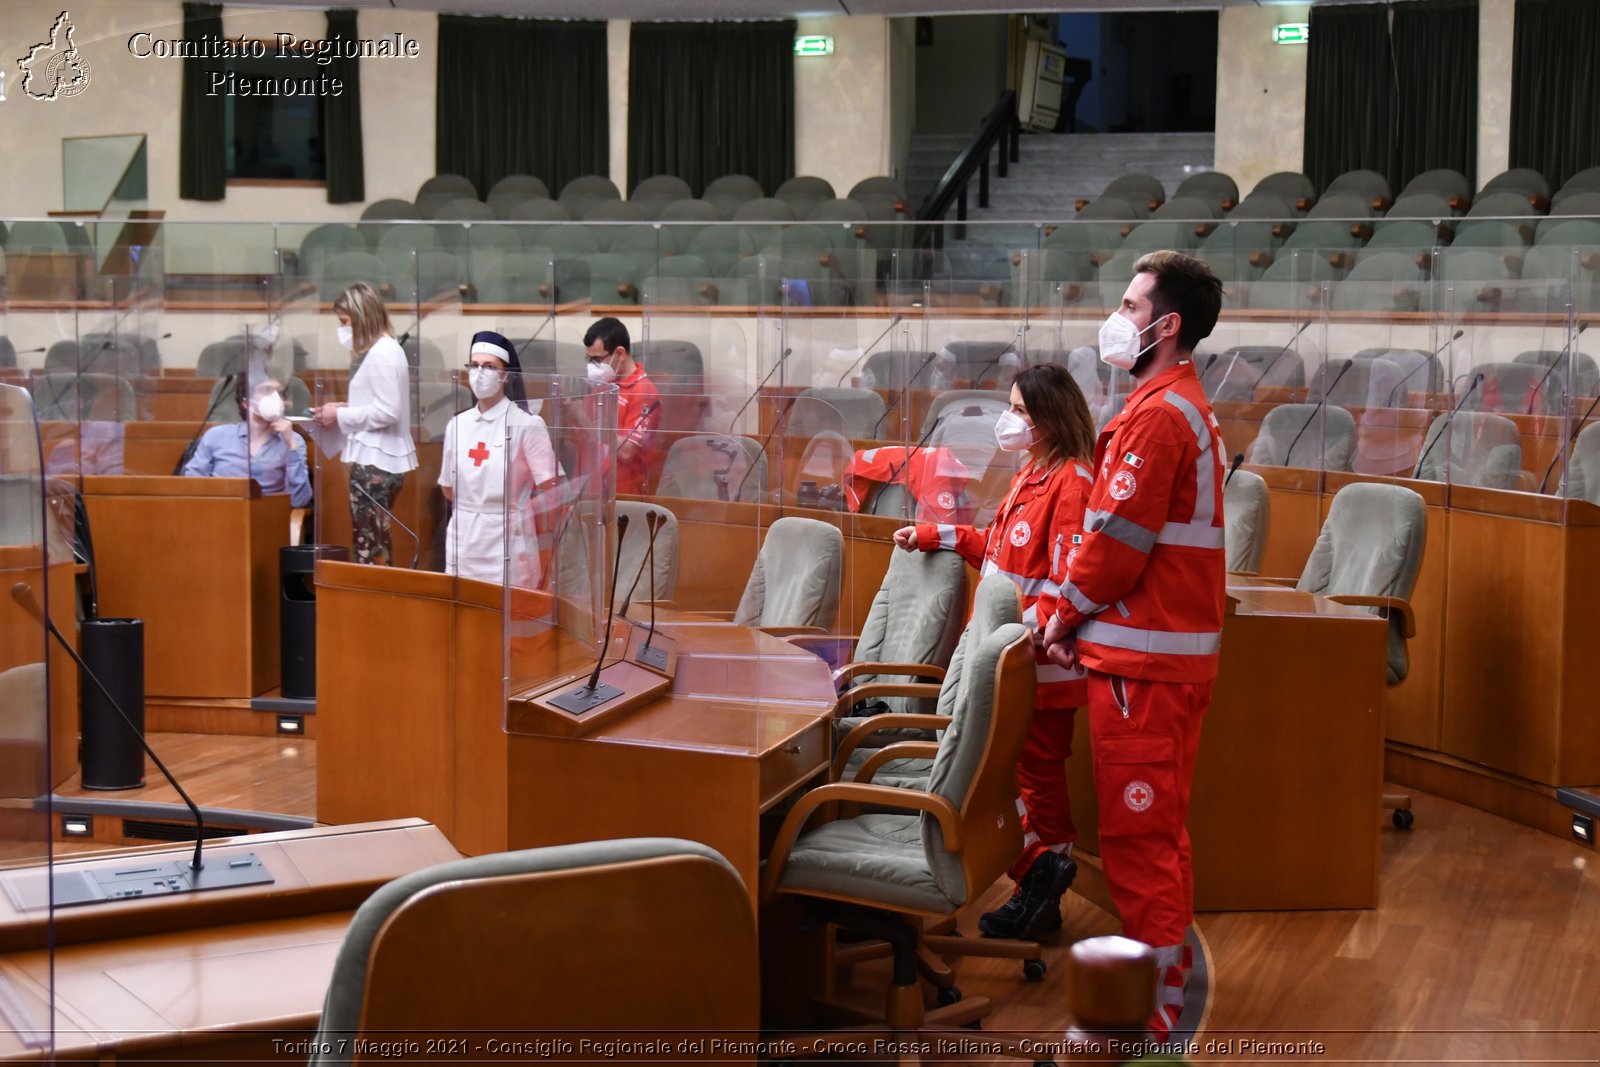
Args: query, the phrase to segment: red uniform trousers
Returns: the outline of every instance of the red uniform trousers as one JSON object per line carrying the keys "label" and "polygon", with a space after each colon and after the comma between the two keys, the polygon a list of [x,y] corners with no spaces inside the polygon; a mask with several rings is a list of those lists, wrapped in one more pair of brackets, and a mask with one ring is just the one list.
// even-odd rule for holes
{"label": "red uniform trousers", "polygon": [[1210,703],[1213,682],[1156,682],[1112,676],[1090,669],[1088,683],[1093,762],[1098,802],[1101,855],[1108,887],[1122,917],[1124,935],[1157,948],[1180,944],[1193,917],[1193,883],[1190,842],[1186,824],[1203,716]]}
{"label": "red uniform trousers", "polygon": [[1017,765],[1020,796],[1018,803],[1024,837],[1024,851],[1008,872],[1013,881],[1019,882],[1039,856],[1046,851],[1062,851],[1062,846],[1076,841],[1076,831],[1072,818],[1065,763],[1071,752],[1076,708],[1035,708]]}

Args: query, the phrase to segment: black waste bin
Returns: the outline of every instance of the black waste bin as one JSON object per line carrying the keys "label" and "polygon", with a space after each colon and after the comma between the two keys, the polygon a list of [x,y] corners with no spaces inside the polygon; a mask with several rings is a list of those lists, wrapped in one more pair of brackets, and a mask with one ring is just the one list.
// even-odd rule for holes
{"label": "black waste bin", "polygon": [[137,788],[144,784],[144,755],[142,745],[144,722],[144,651],[142,619],[132,618],[99,618],[83,620],[81,627],[82,659],[131,720],[131,729],[90,679],[80,676],[82,786],[88,789],[117,790]]}
{"label": "black waste bin", "polygon": [[314,571],[317,559],[349,561],[349,549],[340,546],[312,545],[280,548],[280,574],[281,596],[280,612],[281,694],[284,698],[314,700],[316,696],[316,637]]}

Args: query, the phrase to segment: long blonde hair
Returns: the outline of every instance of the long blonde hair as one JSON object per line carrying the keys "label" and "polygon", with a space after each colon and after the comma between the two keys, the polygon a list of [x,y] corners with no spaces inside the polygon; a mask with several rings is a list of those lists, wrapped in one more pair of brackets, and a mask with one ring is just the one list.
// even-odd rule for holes
{"label": "long blonde hair", "polygon": [[359,280],[347,287],[335,300],[332,306],[335,313],[343,313],[349,318],[352,329],[353,354],[364,354],[379,337],[393,335],[392,327],[383,300],[370,284]]}

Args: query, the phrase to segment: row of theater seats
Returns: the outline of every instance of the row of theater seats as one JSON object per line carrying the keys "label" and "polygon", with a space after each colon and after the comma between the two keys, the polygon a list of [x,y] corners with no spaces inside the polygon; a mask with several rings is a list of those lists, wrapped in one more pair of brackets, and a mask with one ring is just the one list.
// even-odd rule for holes
{"label": "row of theater seats", "polygon": [[[727,175],[709,182],[698,201],[687,181],[664,174],[643,179],[626,200],[610,179],[592,174],[569,180],[554,200],[542,179],[528,175],[503,176],[482,198],[472,181],[460,175],[440,174],[421,183],[415,201],[384,199],[369,204],[362,212],[361,221],[422,220],[487,221],[493,219],[535,221],[564,220],[620,221],[695,220],[705,217],[701,211],[675,211],[673,205],[689,202],[712,209],[711,219],[734,220],[743,205],[769,197],[758,181],[746,175]],[[770,195],[795,219],[811,219],[821,212],[824,218],[857,221],[867,217],[907,218],[905,190],[896,179],[880,176],[859,180],[842,201],[826,179],[799,175],[780,184]],[[836,215],[826,206],[846,202],[872,214]]]}
{"label": "row of theater seats", "polygon": [[1333,308],[1398,311],[1431,309],[1447,285],[1460,292],[1452,300],[1462,310],[1558,310],[1565,305],[1568,282],[1578,289],[1580,306],[1600,292],[1600,167],[1574,175],[1552,198],[1546,179],[1530,169],[1511,170],[1493,179],[1473,198],[1464,175],[1446,169],[1417,175],[1395,199],[1384,176],[1370,171],[1352,171],[1334,180],[1320,196],[1306,175],[1284,172],[1266,177],[1240,202],[1233,179],[1214,171],[1190,177],[1169,200],[1159,180],[1141,174],[1115,179],[1097,199],[1081,202],[1075,225],[1056,226],[1046,238],[1030,277],[1013,276],[1014,300],[1062,288],[1069,302],[1112,304],[1110,289],[1121,289],[1138,255],[1164,248],[1187,250],[1208,262],[1231,287],[1230,300],[1240,306],[1286,308],[1318,303],[1320,287],[1330,285]]}

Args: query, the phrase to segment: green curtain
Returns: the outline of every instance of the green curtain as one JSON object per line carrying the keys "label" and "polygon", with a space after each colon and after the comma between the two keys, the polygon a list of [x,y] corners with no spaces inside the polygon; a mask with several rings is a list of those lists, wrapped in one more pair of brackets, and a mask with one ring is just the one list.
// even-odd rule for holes
{"label": "green curtain", "polygon": [[629,89],[628,183],[630,190],[646,177],[671,174],[685,180],[698,197],[710,181],[727,174],[745,174],[755,178],[769,195],[794,173],[794,20],[738,22],[633,22],[631,29]]}
{"label": "green curtain", "polygon": [[[222,61],[213,59],[185,58],[183,62],[180,128],[179,196],[186,199],[222,200],[226,190],[226,122],[225,99],[222,95],[208,96],[211,72],[222,70]],[[182,6],[186,41],[223,38],[222,8],[219,4],[185,2]]]}
{"label": "green curtain", "polygon": [[[340,78],[343,85],[341,94],[324,98],[323,140],[326,164],[327,201],[331,203],[357,202],[365,199],[359,70],[360,60],[353,58],[335,58],[328,66],[328,76]],[[356,10],[336,9],[327,12],[327,40],[359,40]]]}
{"label": "green curtain", "polygon": [[1512,168],[1527,167],[1540,171],[1556,190],[1578,171],[1600,164],[1600,4],[1594,0],[1516,0],[1510,134],[1510,164]]}
{"label": "green curtain", "polygon": [[1387,6],[1380,4],[1318,5],[1311,7],[1307,65],[1303,170],[1320,192],[1341,172],[1368,168],[1394,179],[1394,68],[1391,60]]}
{"label": "green curtain", "polygon": [[1451,168],[1465,175],[1471,188],[1477,188],[1476,176],[1478,107],[1479,0],[1413,0],[1393,6],[1392,42],[1398,89],[1396,96],[1396,139],[1390,179],[1395,194],[1416,175],[1432,169]]}
{"label": "green curtain", "polygon": [[609,172],[609,145],[606,29],[604,22],[544,20],[440,15],[436,99],[436,173],[456,173],[471,179],[484,198],[498,179],[515,173],[539,177],[555,196],[572,177]]}

